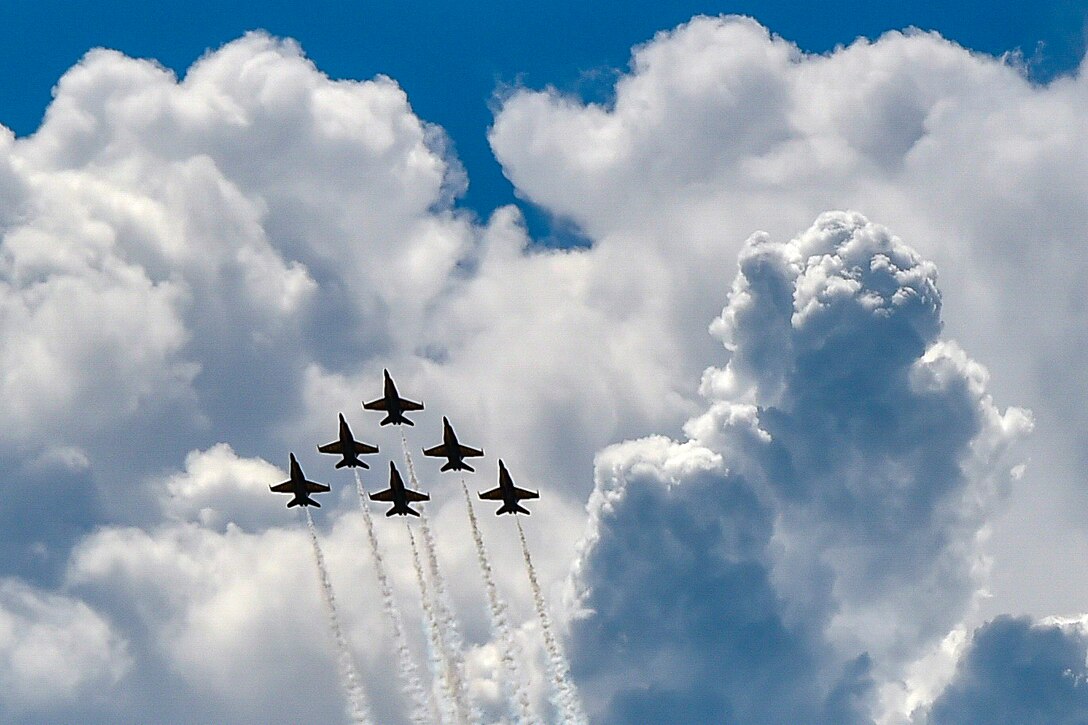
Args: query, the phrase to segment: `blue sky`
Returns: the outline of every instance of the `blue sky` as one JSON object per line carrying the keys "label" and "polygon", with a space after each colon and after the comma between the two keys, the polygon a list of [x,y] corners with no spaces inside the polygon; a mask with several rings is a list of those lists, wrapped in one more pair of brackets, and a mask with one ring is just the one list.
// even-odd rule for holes
{"label": "blue sky", "polygon": [[[1047,79],[1075,68],[1083,54],[1088,26],[1088,8],[1076,0],[935,2],[751,2],[723,3],[638,0],[621,5],[597,2],[488,3],[402,2],[255,2],[232,0],[215,4],[127,2],[86,3],[47,1],[39,3],[7,3],[0,11],[0,122],[22,136],[36,129],[57,78],[91,47],[104,46],[134,56],[152,58],[181,74],[203,53],[256,28],[298,40],[320,69],[335,78],[365,79],[381,72],[396,79],[408,93],[417,114],[447,129],[470,176],[470,186],[462,204],[484,215],[515,198],[487,144],[486,131],[492,120],[493,93],[506,84],[547,85],[590,99],[607,99],[616,71],[625,69],[633,46],[698,14],[746,13],[808,52],[825,52],[860,36],[875,38],[885,31],[914,27],[936,31],[966,47],[995,55],[1020,50],[1037,78]],[[549,236],[546,215],[526,205],[531,227],[540,236]],[[557,242],[574,241],[555,228]]]}
{"label": "blue sky", "polygon": [[[407,703],[479,712],[482,722],[680,723],[918,725],[993,722],[1083,723],[1088,707],[1088,581],[1069,572],[1088,556],[1088,293],[1088,75],[1082,74],[1087,9],[1080,3],[681,5],[356,4],[223,3],[203,9],[181,4],[8,4],[0,12],[0,129],[0,722],[281,724],[342,721],[347,697],[365,693],[378,723],[426,722]],[[485,553],[477,552],[460,486],[431,459],[416,460],[429,526],[363,515],[352,476],[319,453],[342,412],[358,439],[381,446],[359,481],[367,491],[386,486],[389,461],[408,472],[400,435],[358,405],[378,396],[387,367],[404,396],[426,402],[404,437],[410,451],[437,445],[447,415],[464,443],[486,450],[465,490],[492,488],[501,456],[519,486],[541,491],[522,523],[535,568],[530,580],[514,522],[476,507]],[[332,638],[304,521],[267,487],[284,479],[290,451],[312,478],[333,486],[314,515],[343,638]],[[407,531],[428,559],[421,593]]]}

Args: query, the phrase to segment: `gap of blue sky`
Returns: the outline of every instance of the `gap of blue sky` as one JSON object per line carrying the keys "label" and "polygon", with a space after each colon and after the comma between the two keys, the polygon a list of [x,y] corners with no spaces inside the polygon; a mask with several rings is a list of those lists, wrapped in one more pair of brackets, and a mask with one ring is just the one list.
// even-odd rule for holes
{"label": "gap of blue sky", "polygon": [[[632,47],[699,14],[745,13],[808,52],[823,52],[862,36],[873,38],[888,30],[915,27],[935,31],[969,48],[996,55],[1012,51],[1022,52],[1035,78],[1044,81],[1075,69],[1084,53],[1088,7],[1078,0],[927,2],[912,3],[851,1],[829,4],[811,0],[748,0],[727,3],[684,0],[635,0],[622,4],[595,2],[396,2],[314,0],[310,2],[227,0],[217,3],[114,1],[94,4],[63,0],[4,4],[0,9],[0,122],[22,137],[36,130],[56,80],[91,47],[104,46],[137,57],[150,57],[181,74],[204,52],[256,28],[298,40],[317,67],[334,78],[366,79],[380,73],[393,77],[406,91],[417,114],[447,130],[471,182],[461,204],[485,217],[497,206],[515,201],[514,191],[492,154],[486,138],[496,89],[510,84],[548,85],[592,99],[606,98],[617,70],[626,67]],[[576,242],[576,229],[547,219],[541,211],[521,202],[534,237],[561,246]]]}

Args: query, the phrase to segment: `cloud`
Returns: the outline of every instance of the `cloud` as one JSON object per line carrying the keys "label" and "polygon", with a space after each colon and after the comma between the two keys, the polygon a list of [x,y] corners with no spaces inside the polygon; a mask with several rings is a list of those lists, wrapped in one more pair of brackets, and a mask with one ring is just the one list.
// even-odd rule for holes
{"label": "cloud", "polygon": [[490,135],[493,150],[525,198],[576,224],[594,242],[592,257],[609,263],[612,288],[628,287],[629,315],[667,321],[658,340],[672,354],[671,376],[692,379],[712,359],[702,327],[727,289],[721,267],[756,228],[785,240],[826,209],[856,209],[894,229],[941,268],[946,334],[987,364],[995,398],[1024,404],[1036,413],[1038,432],[1026,446],[1031,465],[1013,491],[1011,507],[992,521],[993,597],[981,605],[989,617],[1003,611],[1077,611],[1088,595],[1081,583],[1064,584],[1060,563],[1046,554],[1086,526],[1083,488],[1076,483],[1083,468],[1088,417],[1074,394],[1088,385],[1079,360],[1086,344],[1082,287],[1088,268],[1081,250],[1088,211],[1088,140],[1078,119],[1085,112],[1085,73],[1076,72],[1046,84],[1032,83],[1015,63],[965,49],[930,32],[891,32],[819,55],[805,53],[747,17],[697,17],[638,46],[607,103],[587,103],[551,89],[516,89],[503,98]]}
{"label": "cloud", "polygon": [[901,678],[904,667],[941,639],[964,616],[979,585],[978,533],[1006,487],[1013,463],[1007,449],[1031,430],[1031,417],[1020,409],[996,410],[987,392],[985,371],[951,343],[940,340],[940,303],[935,267],[881,227],[854,213],[826,213],[807,231],[785,244],[758,233],[747,242],[728,304],[711,327],[732,353],[725,368],[707,370],[702,382],[711,407],[686,425],[686,443],[654,436],[609,448],[598,456],[587,538],[575,568],[574,587],[584,617],[574,623],[575,671],[591,691],[602,722],[669,721],[674,711],[693,721],[734,720],[741,722],[864,722],[880,711],[872,685]]}
{"label": "cloud", "polygon": [[170,476],[165,482],[165,490],[161,498],[166,518],[181,521],[197,521],[209,528],[220,530],[232,524],[249,531],[258,531],[282,524],[283,500],[268,495],[268,487],[288,478],[289,474],[259,459],[240,459],[226,443],[215,446],[207,451],[193,451],[186,458],[186,472]]}
{"label": "cloud", "polygon": [[1082,622],[1053,623],[1033,621],[1029,618],[1002,616],[988,623],[975,632],[970,646],[960,662],[953,680],[921,721],[933,725],[953,725],[984,722],[996,725],[1030,722],[1043,722],[1061,725],[1084,722],[1088,716],[1088,691],[1084,688],[1088,674],[1085,664],[1088,643]]}
{"label": "cloud", "polygon": [[[288,723],[310,718],[335,722],[343,713],[329,634],[327,630],[307,535],[301,527],[275,528],[251,534],[230,523],[222,532],[185,521],[149,529],[109,527],[85,539],[72,555],[68,583],[95,607],[114,612],[134,643],[136,672],[125,682],[126,698],[90,714],[132,721],[154,719],[164,722],[216,721]],[[346,616],[351,618],[350,636],[360,651],[392,655],[383,647],[375,647],[366,633],[382,631],[378,611],[364,612],[358,551],[363,534],[357,520],[327,545]],[[351,558],[343,536],[351,536]]]}
{"label": "cloud", "polygon": [[[328,655],[316,585],[299,584],[313,570],[305,538],[285,531],[283,502],[266,489],[287,475],[252,453],[283,463],[288,449],[317,458],[299,426],[331,438],[335,418],[326,407],[307,415],[306,370],[367,380],[376,354],[412,356],[423,315],[475,241],[476,228],[450,205],[465,180],[440,131],[414,116],[404,93],[392,80],[332,81],[313,66],[294,43],[254,33],[206,55],[180,80],[157,64],[105,50],[91,51],[61,79],[40,130],[26,139],[0,134],[0,355],[5,416],[1,429],[4,570],[65,593],[36,595],[44,603],[11,610],[16,630],[65,634],[62,603],[105,665],[75,651],[55,668],[57,705],[70,720],[186,722],[202,718],[181,701],[202,702],[207,721],[294,722],[311,717],[331,721],[342,712]],[[5,712],[62,712],[26,694],[27,673],[6,677],[0,705]],[[354,539],[328,552],[336,580],[366,564],[356,519],[348,518]],[[360,652],[364,629],[382,627],[353,580],[345,610]],[[399,696],[379,679],[377,712],[395,722]],[[74,697],[107,681],[115,695],[108,703]],[[115,644],[121,641],[136,667],[114,665]],[[22,658],[28,644],[17,637],[9,645]],[[367,643],[366,651],[379,658],[388,648]]]}
{"label": "cloud", "polygon": [[84,698],[99,703],[110,696],[132,665],[128,644],[109,622],[82,602],[68,597],[35,590],[16,580],[4,579],[0,583],[0,710],[13,717],[32,712],[47,713],[68,707]]}
{"label": "cloud", "polygon": [[[393,325],[410,325],[441,285],[470,240],[469,226],[448,211],[449,185],[457,188],[457,164],[443,154],[441,132],[414,117],[403,92],[390,79],[333,82],[316,70],[293,43],[253,33],[199,60],[181,82],[159,66],[104,50],[92,51],[61,79],[42,126],[32,137],[3,144],[24,195],[11,205],[22,213],[4,229],[5,399],[10,401],[5,440],[24,442],[57,427],[64,410],[91,409],[123,419],[173,399],[188,407],[188,425],[254,422],[269,413],[290,408],[293,378],[312,356],[331,363],[362,344],[373,351]],[[66,423],[66,434],[81,444],[95,433]],[[247,414],[246,395],[267,398],[259,415]],[[314,332],[326,326],[341,330],[339,338]]]}

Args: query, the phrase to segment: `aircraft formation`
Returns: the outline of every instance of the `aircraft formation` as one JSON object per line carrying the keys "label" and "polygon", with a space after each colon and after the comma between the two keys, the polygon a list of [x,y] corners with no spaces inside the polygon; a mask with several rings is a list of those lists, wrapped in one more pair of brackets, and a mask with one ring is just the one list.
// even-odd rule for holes
{"label": "aircraft formation", "polygon": [[[317,447],[318,452],[342,456],[334,467],[338,469],[345,467],[369,469],[369,465],[357,456],[379,453],[379,447],[355,440],[344,415],[339,413],[338,439]],[[424,410],[424,404],[401,397],[388,370],[384,370],[384,389],[382,397],[362,404],[363,409],[385,412],[386,416],[379,425],[415,425],[404,413]],[[370,500],[394,504],[385,515],[417,516],[421,514],[409,504],[430,500],[429,494],[413,490],[406,486],[394,462],[390,460],[389,489],[367,494]],[[424,450],[422,455],[447,459],[440,471],[476,471],[464,459],[484,456],[483,450],[461,444],[447,417],[443,417],[443,443]],[[496,511],[496,515],[522,513],[527,515],[531,512],[518,503],[523,500],[539,498],[539,492],[516,487],[503,461],[498,460],[498,487],[478,494],[481,500],[503,501],[503,505]],[[330,492],[328,485],[307,479],[292,451],[289,455],[290,479],[269,488],[272,492],[294,494],[286,506],[321,506],[310,494]]]}
{"label": "aircraft formation", "polygon": [[[415,489],[420,487],[403,427],[400,431],[408,485],[393,460],[389,461],[389,488],[367,493],[358,470],[371,468],[361,457],[379,453],[378,446],[356,440],[344,415],[339,413],[337,439],[317,447],[318,452],[340,457],[334,468],[352,468],[387,621],[396,644],[398,678],[403,693],[411,704],[412,725],[452,724],[473,725],[482,721],[465,676],[464,646],[448,596],[427,511],[418,505],[431,499],[429,494]],[[503,460],[498,459],[498,486],[476,494],[481,500],[501,503],[495,514],[513,514],[547,660],[551,694],[549,699],[561,723],[588,725],[569,667],[552,625],[518,514],[531,513],[519,502],[540,497],[538,492],[516,486]],[[314,495],[329,492],[331,486],[307,479],[293,452],[289,453],[290,479],[270,487],[272,492],[292,494],[287,507],[299,507],[306,521],[341,672],[341,680],[352,722],[368,725],[374,722],[351,649],[341,627],[332,585],[309,506],[321,507]],[[422,622],[431,655],[427,658],[431,685],[428,689],[410,652],[367,501],[391,504],[385,516],[413,517],[406,530],[421,601]],[[471,493],[462,474],[460,484],[487,596],[492,636],[502,654],[502,687],[514,724],[533,725],[542,721],[534,711],[526,681],[519,672],[520,649],[496,585],[488,552],[474,512]],[[447,416],[442,418],[442,443],[421,451],[427,457],[442,459],[441,471],[476,472],[469,460],[484,456],[483,449],[461,444]],[[380,425],[414,426],[406,414],[424,410],[424,404],[401,397],[390,374],[385,369],[383,396],[362,404],[363,409],[384,412]]]}

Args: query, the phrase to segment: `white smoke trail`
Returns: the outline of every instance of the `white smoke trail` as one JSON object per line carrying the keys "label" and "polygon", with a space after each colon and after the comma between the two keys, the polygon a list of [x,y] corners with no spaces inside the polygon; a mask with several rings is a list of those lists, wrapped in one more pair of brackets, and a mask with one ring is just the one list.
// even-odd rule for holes
{"label": "white smoke trail", "polygon": [[[424,508],[420,506],[420,526],[425,554],[432,587],[432,602],[436,618],[439,624],[445,653],[448,658],[450,672],[459,717],[464,722],[479,722],[482,718],[471,701],[467,690],[463,657],[464,645],[452,609],[444,578],[439,567],[434,537],[429,525],[429,518]],[[418,490],[420,487],[403,430],[400,435],[407,469],[412,488]]]}
{"label": "white smoke trail", "polygon": [[433,679],[441,693],[444,720],[455,723],[458,718],[454,684],[451,675],[452,669],[446,654],[438,620],[435,613],[416,542],[410,526],[406,526],[414,568],[421,595],[421,602],[428,636],[430,661]]}
{"label": "white smoke trail", "polygon": [[551,677],[554,691],[554,703],[559,711],[563,722],[575,725],[585,725],[588,721],[576,689],[570,677],[569,665],[558,641],[553,632],[545,601],[533,566],[526,539],[519,518],[515,515],[516,522],[524,558],[545,645],[549,660],[549,673]]}
{"label": "white smoke trail", "polygon": [[470,721],[480,721],[478,716],[470,717],[469,713],[472,709],[465,684],[463,653],[463,643],[453,614],[447,590],[438,564],[435,543],[425,511],[420,518],[423,547],[431,580],[436,616],[441,626],[441,630],[450,660],[459,711]]}
{"label": "white smoke trail", "polygon": [[404,691],[412,701],[411,721],[417,725],[427,725],[435,720],[434,705],[427,697],[416,666],[408,646],[399,609],[396,606],[391,585],[389,581],[363,486],[357,469],[353,469],[354,475],[377,577],[384,610],[392,631],[398,660],[398,668]]}
{"label": "white smoke trail", "polygon": [[348,713],[354,723],[367,725],[372,722],[366,696],[360,684],[358,673],[351,654],[349,646],[341,628],[335,599],[323,554],[318,541],[315,527],[308,507],[303,506],[311,540],[315,560],[318,570],[330,626],[338,651],[338,657],[343,684],[348,696]]}
{"label": "white smoke trail", "polygon": [[509,625],[505,605],[498,593],[492,570],[467,485],[462,476],[461,483],[478,559],[488,596],[493,634],[499,641],[505,673],[506,689],[511,697],[515,722],[527,725],[537,722],[532,709],[528,694],[523,684],[517,664],[518,659],[521,654]]}

